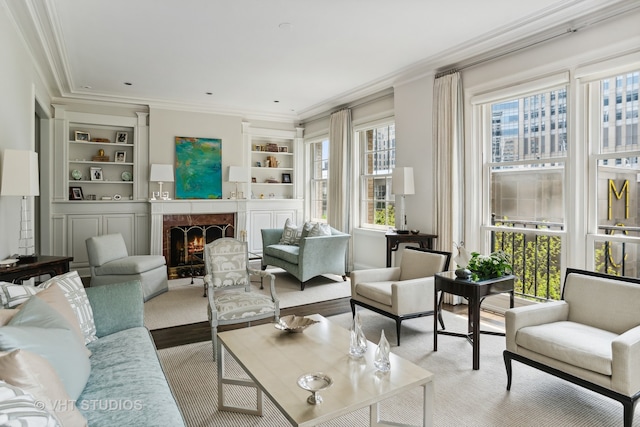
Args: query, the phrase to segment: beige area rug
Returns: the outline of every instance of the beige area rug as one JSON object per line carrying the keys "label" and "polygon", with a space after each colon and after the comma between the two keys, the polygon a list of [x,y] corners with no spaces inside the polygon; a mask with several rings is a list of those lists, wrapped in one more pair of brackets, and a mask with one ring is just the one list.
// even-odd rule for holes
{"label": "beige area rug", "polygon": [[[158,329],[207,321],[207,307],[208,299],[203,297],[203,280],[199,278],[194,278],[194,284],[190,284],[191,278],[169,280],[169,291],[144,303],[145,325],[151,330]],[[278,268],[266,270],[275,275],[276,293],[280,301],[280,308],[285,308],[346,297],[350,295],[350,280],[344,281],[341,276],[333,275],[318,276],[308,281],[304,291],[300,291],[300,283],[295,277]],[[255,278],[252,282],[252,290],[257,292],[268,293],[268,284],[265,280],[266,289],[260,290],[260,280]]]}
{"label": "beige area rug", "polygon": [[[485,335],[481,336],[481,363],[479,371],[472,371],[472,349],[465,339],[441,335],[438,339],[439,351],[433,352],[432,317],[403,321],[401,348],[396,346],[395,326],[392,321],[367,310],[360,310],[367,339],[377,344],[381,329],[385,330],[393,352],[435,373],[434,426],[472,426],[476,427],[515,426],[555,427],[562,426],[622,426],[622,404],[516,362],[513,366],[514,370],[512,390],[506,392],[506,376],[502,355],[505,346],[504,337]],[[191,427],[224,426],[242,426],[263,427],[284,426],[291,425],[265,395],[264,416],[258,417],[217,410],[216,366],[212,359],[212,347],[210,341],[160,350],[160,358],[187,423]],[[382,413],[388,421],[421,425],[420,394],[417,389],[387,402],[382,406]],[[322,426],[368,426],[368,410],[359,410]],[[448,330],[463,332],[466,327],[466,318],[445,312],[445,323]],[[349,327],[351,320],[350,312],[329,318],[343,327]],[[636,411],[634,426],[640,427],[640,411]],[[228,356],[227,361],[237,372],[240,368]],[[349,345],[345,342],[345,353]]]}

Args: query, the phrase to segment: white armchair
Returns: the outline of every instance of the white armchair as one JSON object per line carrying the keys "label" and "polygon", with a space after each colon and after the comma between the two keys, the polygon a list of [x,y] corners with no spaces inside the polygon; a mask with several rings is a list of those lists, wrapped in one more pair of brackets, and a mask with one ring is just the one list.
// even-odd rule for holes
{"label": "white armchair", "polygon": [[640,397],[640,285],[640,279],[607,275],[583,270],[567,269],[563,291],[562,300],[510,309],[505,313],[506,339],[506,349],[503,353],[507,375],[507,391],[512,387],[512,360],[518,361],[621,402],[624,408],[624,427],[632,427],[635,403]]}
{"label": "white armchair", "polygon": [[[434,304],[434,274],[448,270],[451,257],[451,253],[419,248],[408,247],[403,250],[401,263],[400,267],[381,268],[353,271],[350,276],[351,282],[351,298],[350,302],[353,316],[355,316],[355,305],[360,306],[395,320],[397,332],[397,345],[400,345],[401,322],[406,319],[415,318],[434,314],[433,308]],[[440,313],[437,313],[440,324],[444,329],[444,324]]]}

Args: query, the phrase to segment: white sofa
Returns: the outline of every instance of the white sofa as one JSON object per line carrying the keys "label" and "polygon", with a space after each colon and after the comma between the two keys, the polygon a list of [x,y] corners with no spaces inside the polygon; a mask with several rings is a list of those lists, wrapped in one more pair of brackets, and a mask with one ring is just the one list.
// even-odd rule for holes
{"label": "white sofa", "polygon": [[636,403],[640,395],[640,279],[614,276],[574,269],[567,269],[563,291],[562,300],[511,309],[505,313],[506,339],[504,358],[508,380],[507,387],[508,391],[512,383],[512,359],[521,362],[621,402],[624,408],[624,427],[631,427]]}

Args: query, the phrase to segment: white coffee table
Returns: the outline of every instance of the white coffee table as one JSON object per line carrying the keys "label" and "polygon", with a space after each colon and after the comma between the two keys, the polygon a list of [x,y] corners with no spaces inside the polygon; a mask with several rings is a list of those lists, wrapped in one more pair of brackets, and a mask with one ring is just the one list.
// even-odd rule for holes
{"label": "white coffee table", "polygon": [[[370,406],[370,426],[392,425],[397,427],[405,425],[380,420],[379,402],[417,387],[423,387],[423,426],[433,425],[433,409],[434,395],[433,380],[434,374],[392,353],[390,358],[392,371],[378,376],[373,365],[376,344],[369,343],[366,355],[360,360],[353,360],[348,356],[349,331],[316,314],[309,317],[321,322],[307,328],[303,333],[288,333],[276,329],[273,324],[268,324],[218,333],[218,389],[219,409],[262,415],[262,392],[267,394],[293,426],[313,426],[365,407]],[[320,393],[323,399],[322,403],[315,405],[306,403],[310,393],[298,387],[297,380],[302,374],[322,371],[333,379],[333,385]],[[224,384],[242,385],[257,388],[257,400],[255,409],[233,407],[225,403]],[[252,381],[225,378],[224,361],[224,350],[228,351],[240,364]]]}

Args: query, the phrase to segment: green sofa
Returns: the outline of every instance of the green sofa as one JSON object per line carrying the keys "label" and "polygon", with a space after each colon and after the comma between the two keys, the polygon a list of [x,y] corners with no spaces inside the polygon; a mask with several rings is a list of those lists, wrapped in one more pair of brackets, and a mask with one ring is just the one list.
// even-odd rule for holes
{"label": "green sofa", "polygon": [[90,427],[107,426],[157,426],[162,425],[185,426],[184,420],[165,376],[157,354],[154,342],[144,323],[142,288],[139,281],[101,286],[85,289],[92,307],[98,340],[88,344],[87,348],[91,351],[91,374],[83,392],[76,403],[79,409],[86,418]]}
{"label": "green sofa", "polygon": [[300,281],[302,292],[305,287],[305,282],[314,277],[324,274],[332,274],[341,275],[346,282],[346,253],[350,235],[331,228],[331,236],[318,236],[301,238],[298,245],[288,245],[279,243],[283,234],[284,228],[262,229],[263,252],[262,257],[262,270],[266,269],[269,265],[281,268],[293,275]]}
{"label": "green sofa", "polygon": [[110,427],[115,426],[185,426],[185,422],[166,378],[149,330],[144,326],[143,291],[139,281],[84,288],[76,271],[54,277],[38,287],[0,283],[0,368],[2,372],[0,408],[21,405],[19,410],[11,410],[11,421],[24,426],[35,414],[41,418],[58,418],[59,423],[66,426]]}

